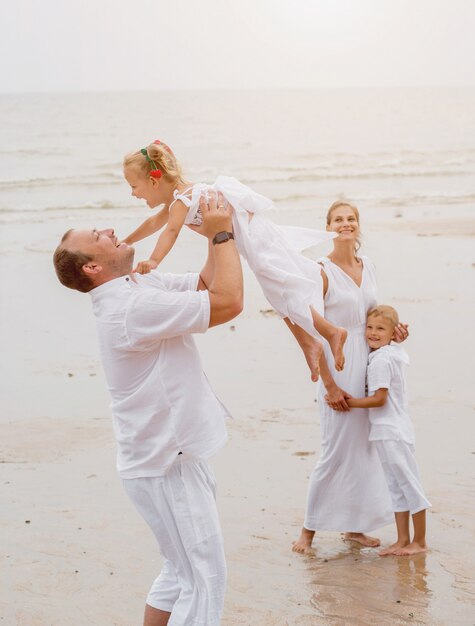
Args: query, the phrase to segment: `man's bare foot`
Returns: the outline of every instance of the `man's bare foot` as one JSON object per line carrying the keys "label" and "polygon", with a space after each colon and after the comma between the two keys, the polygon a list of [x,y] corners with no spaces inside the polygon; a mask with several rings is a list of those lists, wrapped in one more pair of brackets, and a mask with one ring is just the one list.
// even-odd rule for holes
{"label": "man's bare foot", "polygon": [[303,351],[308,365],[311,372],[311,379],[313,382],[317,382],[319,378],[320,373],[319,364],[320,358],[323,352],[323,348],[322,344],[318,340],[314,339],[309,336],[310,340],[300,345]]}
{"label": "man's bare foot", "polygon": [[382,557],[394,554],[397,551],[404,548],[409,545],[409,540],[400,540],[379,552],[379,556],[383,556]]}
{"label": "man's bare foot", "polygon": [[402,547],[393,553],[396,556],[409,556],[421,553],[425,553],[428,549],[426,544],[418,542],[413,541],[413,542],[404,547]]}
{"label": "man's bare foot", "polygon": [[344,369],[345,359],[343,351],[343,348],[347,338],[347,330],[341,327],[335,327],[335,329],[332,333],[330,337],[327,337],[330,347],[332,353],[334,357],[335,368],[337,371],[341,371]]}
{"label": "man's bare foot", "polygon": [[362,533],[348,532],[344,534],[343,541],[353,541],[365,547],[376,547],[380,546],[381,542],[378,538],[371,537]]}
{"label": "man's bare foot", "polygon": [[312,542],[316,531],[309,530],[304,527],[303,526],[300,535],[298,539],[292,543],[292,551],[299,553],[307,553],[311,551]]}

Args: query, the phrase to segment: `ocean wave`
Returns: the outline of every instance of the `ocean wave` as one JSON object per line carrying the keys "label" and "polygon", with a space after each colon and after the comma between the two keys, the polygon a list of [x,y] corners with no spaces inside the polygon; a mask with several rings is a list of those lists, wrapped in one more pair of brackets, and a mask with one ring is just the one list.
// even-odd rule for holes
{"label": "ocean wave", "polygon": [[0,180],[0,189],[20,189],[37,187],[60,186],[75,186],[79,185],[90,186],[100,186],[123,181],[123,177],[121,173],[107,171],[96,175],[85,174],[78,176],[52,177],[30,177],[22,179],[14,179]]}
{"label": "ocean wave", "polygon": [[[434,205],[475,204],[475,193],[445,192],[447,193],[435,192],[433,193],[420,193],[402,194],[398,196],[387,196],[376,194],[367,195],[357,194],[354,199],[360,204],[368,204],[386,207],[398,207],[416,205]],[[54,219],[55,214],[62,215],[66,213],[104,211],[135,211],[138,206],[127,203],[114,202],[105,200],[100,202],[94,202],[65,206],[42,206],[25,208],[4,206],[0,208],[0,216],[12,218],[20,215],[41,219],[42,214],[47,220],[49,216]],[[286,210],[293,205],[299,205],[299,210],[306,210],[304,205],[313,206],[321,201],[328,202],[327,195],[313,193],[301,194],[297,193],[280,196],[273,195],[274,206],[277,211]]]}
{"label": "ocean wave", "polygon": [[318,182],[328,180],[361,179],[370,179],[379,180],[393,178],[411,178],[424,177],[434,178],[464,176],[475,176],[475,170],[454,170],[446,169],[440,170],[422,169],[415,171],[402,171],[398,170],[386,171],[358,171],[352,170],[341,172],[325,173],[311,172],[285,176],[277,176],[272,173],[261,177],[253,176],[241,177],[243,183],[250,185],[258,183],[287,183],[310,182]]}
{"label": "ocean wave", "polygon": [[30,207],[26,208],[0,207],[0,214],[14,213],[37,214],[39,213],[58,212],[62,213],[67,212],[80,211],[115,210],[132,209],[137,208],[127,203],[120,203],[106,200],[99,202],[89,202],[81,204],[65,206],[66,205],[56,206],[39,206],[34,208]]}

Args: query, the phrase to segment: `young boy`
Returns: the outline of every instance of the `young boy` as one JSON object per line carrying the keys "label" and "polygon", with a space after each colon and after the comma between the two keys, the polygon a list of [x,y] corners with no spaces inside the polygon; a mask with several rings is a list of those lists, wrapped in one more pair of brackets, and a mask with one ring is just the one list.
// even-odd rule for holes
{"label": "young boy", "polygon": [[[400,345],[391,342],[395,328],[399,323],[397,311],[390,306],[380,305],[370,311],[367,316],[366,339],[371,350],[367,372],[368,394],[373,394],[363,398],[352,398],[348,400],[349,407],[369,408],[370,428],[369,440],[375,442],[385,474],[392,500],[397,530],[397,541],[378,554],[382,556],[392,555],[403,556],[416,554],[428,551],[425,539],[426,525],[426,511],[431,505],[425,496],[420,480],[414,453],[414,430],[408,413],[406,384],[403,367],[409,363],[408,355]],[[414,536],[410,542],[409,517],[411,513],[413,521]]]}

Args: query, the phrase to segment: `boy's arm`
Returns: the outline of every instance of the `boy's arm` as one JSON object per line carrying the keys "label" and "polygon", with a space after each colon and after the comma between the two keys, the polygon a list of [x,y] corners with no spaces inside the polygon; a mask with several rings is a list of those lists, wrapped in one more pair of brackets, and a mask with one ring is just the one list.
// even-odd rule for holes
{"label": "boy's arm", "polygon": [[374,395],[362,398],[350,398],[346,401],[351,408],[370,408],[381,407],[385,405],[387,400],[388,389],[384,388],[379,388],[374,394]]}
{"label": "boy's arm", "polygon": [[138,228],[126,237],[123,241],[129,245],[141,240],[153,234],[162,228],[168,222],[168,207],[164,207],[163,209],[143,222]]}

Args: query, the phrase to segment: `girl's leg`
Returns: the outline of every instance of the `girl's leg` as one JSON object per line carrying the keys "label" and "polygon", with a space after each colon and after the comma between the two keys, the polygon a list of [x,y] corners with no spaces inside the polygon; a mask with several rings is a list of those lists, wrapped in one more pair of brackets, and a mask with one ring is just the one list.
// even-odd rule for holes
{"label": "girl's leg", "polygon": [[310,307],[311,309],[314,326],[318,333],[327,340],[335,360],[335,369],[338,371],[343,371],[345,359],[344,356],[343,349],[347,336],[347,330],[341,327],[335,326],[329,322],[312,307]]}
{"label": "girl's leg", "polygon": [[409,528],[409,511],[404,511],[402,512],[395,512],[395,518],[397,530],[397,541],[393,544],[379,553],[380,556],[385,556],[395,554],[402,549],[409,545],[410,541]]}
{"label": "girl's leg", "polygon": [[323,348],[322,344],[297,325],[292,323],[288,318],[284,318],[284,320],[299,344],[304,354],[311,373],[311,378],[314,383],[318,380],[320,373],[319,364],[320,358],[323,353]]}
{"label": "girl's leg", "polygon": [[416,513],[412,516],[414,528],[414,537],[412,542],[407,544],[399,549],[394,554],[397,556],[408,556],[427,552],[427,546],[425,538],[426,536],[426,510],[424,509]]}
{"label": "girl's leg", "polygon": [[298,539],[292,543],[292,551],[300,553],[304,553],[310,550],[315,533],[315,531],[307,529],[304,527],[302,527],[300,535]]}

